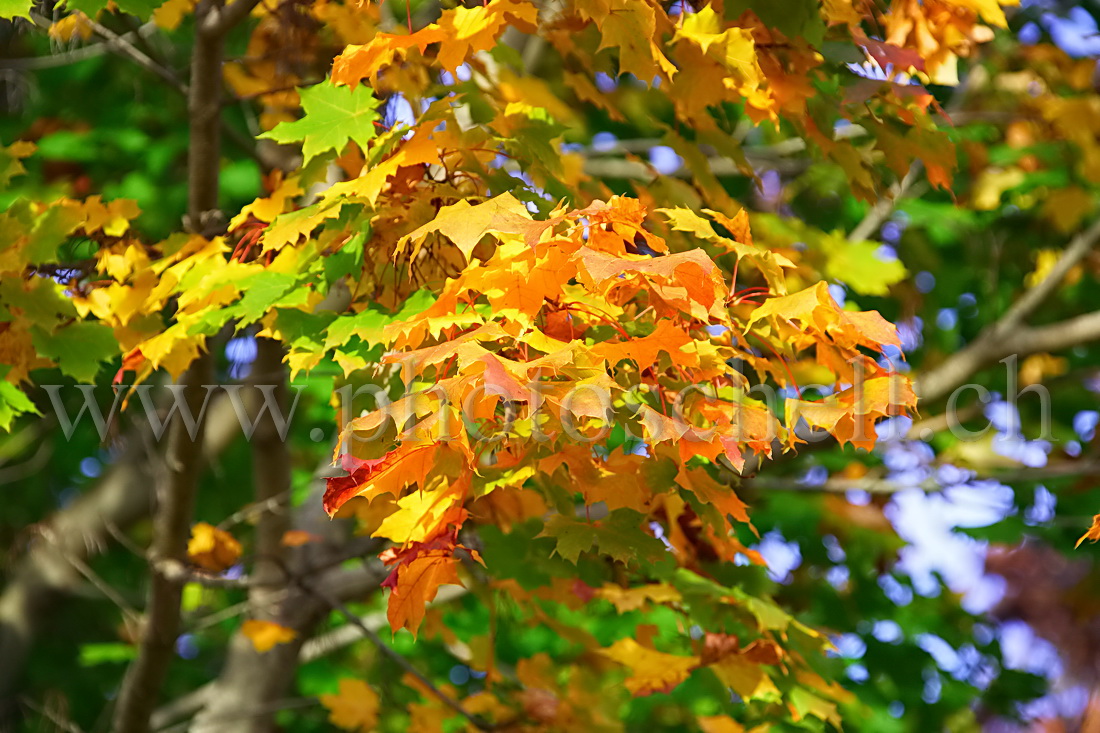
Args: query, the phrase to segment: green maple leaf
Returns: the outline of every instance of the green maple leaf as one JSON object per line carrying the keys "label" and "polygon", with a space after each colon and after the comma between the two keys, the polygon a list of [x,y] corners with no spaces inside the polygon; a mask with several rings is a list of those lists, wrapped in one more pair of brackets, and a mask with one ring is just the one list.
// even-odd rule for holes
{"label": "green maple leaf", "polygon": [[30,19],[30,10],[33,3],[29,0],[0,0],[0,18],[9,19],[13,19],[19,17]]}
{"label": "green maple leaf", "polygon": [[299,90],[305,115],[301,119],[291,122],[282,122],[272,130],[259,136],[281,143],[303,142],[304,163],[329,150],[341,151],[350,139],[365,149],[368,142],[376,136],[375,122],[381,118],[376,109],[380,103],[368,87],[362,84],[353,90],[349,87],[337,86],[327,82]]}
{"label": "green maple leaf", "polygon": [[24,413],[41,414],[34,404],[18,386],[6,381],[0,381],[0,430],[8,431],[15,417]]}
{"label": "green maple leaf", "polygon": [[56,362],[63,374],[84,383],[93,381],[99,368],[99,363],[119,354],[119,345],[111,328],[99,322],[86,321],[74,323],[53,333],[37,328],[32,329],[32,338],[38,353]]}
{"label": "green maple leaf", "polygon": [[594,525],[574,520],[561,514],[551,516],[547,522],[542,533],[537,537],[553,537],[556,541],[556,552],[565,559],[575,564],[580,554],[591,549],[596,540],[596,529]]}
{"label": "green maple leaf", "polygon": [[633,559],[641,559],[650,562],[658,562],[665,556],[664,547],[660,541],[642,531],[639,526],[640,514],[630,511],[615,511],[599,523],[585,521],[559,514],[551,516],[539,537],[553,537],[556,541],[556,552],[565,559],[575,564],[580,554],[591,550],[594,544],[598,546],[600,552],[626,564]]}

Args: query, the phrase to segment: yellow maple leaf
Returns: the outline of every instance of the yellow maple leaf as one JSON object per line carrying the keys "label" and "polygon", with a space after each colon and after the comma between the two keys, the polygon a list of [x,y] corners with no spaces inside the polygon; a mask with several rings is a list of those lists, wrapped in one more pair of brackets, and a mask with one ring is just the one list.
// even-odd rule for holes
{"label": "yellow maple leaf", "polygon": [[357,45],[350,45],[334,60],[331,76],[333,83],[349,85],[354,88],[363,79],[373,79],[382,68],[405,58],[409,50],[415,45],[423,55],[428,45],[447,39],[447,32],[434,23],[411,34],[400,34],[378,33],[367,44]]}
{"label": "yellow maple leaf", "polygon": [[[1060,250],[1050,249],[1042,249],[1037,253],[1035,269],[1025,277],[1025,285],[1030,288],[1034,287],[1047,278],[1064,253]],[[1081,266],[1075,266],[1067,272],[1063,282],[1067,285],[1072,285],[1079,281],[1083,273]]]}
{"label": "yellow maple leaf", "polygon": [[104,203],[101,196],[96,195],[87,198],[82,202],[73,201],[64,203],[68,206],[73,207],[83,215],[84,220],[81,225],[87,234],[102,230],[108,236],[119,237],[128,230],[130,221],[141,213],[136,201],[129,199],[117,199]]}
{"label": "yellow maple leaf", "polygon": [[257,199],[244,207],[231,221],[228,227],[229,231],[233,231],[246,222],[250,215],[262,222],[271,223],[286,208],[288,201],[292,202],[294,197],[298,196],[304,192],[295,176],[281,180],[278,180],[270,196]]}
{"label": "yellow maple leaf", "polygon": [[625,686],[635,697],[670,690],[685,680],[693,669],[699,665],[701,659],[696,656],[681,656],[660,652],[643,646],[633,639],[618,640],[610,647],[600,650],[600,653],[630,668],[631,674],[625,681]]}
{"label": "yellow maple leaf", "polygon": [[449,524],[461,525],[467,513],[462,507],[463,492],[457,484],[449,484],[445,477],[439,476],[435,486],[411,493],[397,501],[398,510],[384,519],[372,536],[387,538],[399,543],[420,542],[428,540]]}
{"label": "yellow maple leaf", "polygon": [[[342,205],[344,198],[355,196],[363,197],[373,204],[381,193],[388,179],[404,167],[427,164],[437,164],[440,160],[440,150],[437,140],[432,137],[427,127],[419,127],[413,137],[403,143],[400,148],[382,162],[375,165],[367,166],[359,177],[346,181],[339,182],[328,188],[322,195],[323,200],[337,206]],[[265,241],[272,234],[265,234]]]}
{"label": "yellow maple leaf", "polygon": [[235,564],[241,554],[241,545],[231,534],[205,522],[200,522],[192,527],[192,533],[188,545],[188,557],[193,563],[206,570],[213,572],[221,572]]}
{"label": "yellow maple leaf", "polygon": [[48,35],[52,39],[65,43],[71,42],[78,38],[86,41],[94,35],[95,31],[86,15],[78,10],[54,23],[48,28]]}
{"label": "yellow maple leaf", "polygon": [[177,29],[185,16],[192,12],[197,4],[197,0],[169,0],[152,12],[152,21],[160,28],[170,31]]}
{"label": "yellow maple leaf", "polygon": [[1007,20],[1001,6],[1015,6],[1019,4],[1018,0],[950,0],[949,4],[968,8],[977,12],[985,22],[998,27],[1007,28]]}
{"label": "yellow maple leaf", "polygon": [[737,654],[732,654],[724,657],[710,666],[723,684],[730,688],[745,700],[758,699],[777,700],[780,695],[778,688],[760,665],[752,662]]}
{"label": "yellow maple leaf", "polygon": [[527,0],[493,0],[489,3],[468,8],[461,6],[444,12],[437,25],[449,36],[442,41],[437,59],[444,68],[453,73],[466,58],[473,53],[490,50],[506,26],[513,25],[521,30],[533,28],[539,9]]}
{"label": "yellow maple leaf", "polygon": [[298,636],[296,631],[271,621],[252,619],[244,621],[241,627],[241,633],[249,639],[257,652],[263,653],[268,651],[278,644],[290,643]]}
{"label": "yellow maple leaf", "polygon": [[606,584],[595,592],[597,596],[611,602],[619,613],[640,609],[644,606],[646,601],[661,603],[679,601],[682,597],[677,589],[666,583],[655,583],[632,588],[625,588],[612,584]]}
{"label": "yellow maple leaf", "polygon": [[762,72],[756,57],[755,42],[750,30],[733,27],[722,30],[722,23],[714,9],[709,4],[698,12],[688,15],[673,39],[685,39],[694,42],[704,54],[709,56],[733,73],[735,78],[725,80],[726,87],[752,90],[758,87],[762,78]]}
{"label": "yellow maple leaf", "polygon": [[1020,382],[1021,388],[1040,383],[1046,379],[1066,373],[1068,366],[1068,361],[1062,357],[1057,357],[1048,353],[1037,353],[1029,356],[1024,359],[1019,368]]}
{"label": "yellow maple leaf", "polygon": [[413,244],[410,261],[415,261],[423,240],[430,232],[439,232],[459,247],[468,263],[475,247],[486,234],[530,221],[530,216],[525,206],[509,193],[505,193],[478,205],[471,205],[465,199],[441,209],[435,219],[403,237],[398,242],[396,253],[402,253],[409,244]]}
{"label": "yellow maple leaf", "polygon": [[602,35],[600,49],[618,47],[620,72],[632,74],[648,85],[661,72],[671,79],[677,71],[654,41],[656,30],[656,17],[654,9],[649,3],[635,0],[610,0],[608,10],[602,14],[598,11],[588,13],[596,22]]}
{"label": "yellow maple leaf", "polygon": [[329,710],[329,722],[342,729],[354,731],[358,730],[369,731],[376,729],[378,721],[379,697],[376,691],[362,680],[344,678],[339,681],[339,691],[335,694],[323,694],[319,698],[323,706]]}
{"label": "yellow maple leaf", "polygon": [[1016,167],[1010,167],[1005,169],[995,168],[989,168],[983,171],[974,184],[972,202],[975,209],[986,211],[990,211],[999,207],[1003,193],[1019,186],[1027,179],[1024,171]]}
{"label": "yellow maple leaf", "polygon": [[1051,221],[1061,233],[1068,234],[1074,231],[1080,223],[1094,209],[1094,197],[1082,187],[1076,186],[1053,190],[1043,204],[1042,211],[1044,217]]}

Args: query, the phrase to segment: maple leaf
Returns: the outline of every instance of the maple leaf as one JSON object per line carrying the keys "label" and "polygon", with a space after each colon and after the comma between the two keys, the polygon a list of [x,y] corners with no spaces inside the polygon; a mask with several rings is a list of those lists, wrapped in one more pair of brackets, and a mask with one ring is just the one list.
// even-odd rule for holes
{"label": "maple leaf", "polygon": [[242,623],[240,631],[252,644],[257,653],[265,653],[277,645],[288,643],[297,638],[297,632],[272,621],[253,619],[248,619]]}
{"label": "maple leaf", "polygon": [[415,637],[423,620],[427,603],[434,599],[440,586],[446,584],[463,585],[457,574],[458,559],[445,550],[431,550],[417,555],[399,566],[387,582],[392,591],[388,604],[387,617],[392,629],[407,628]]}
{"label": "maple leaf", "polygon": [[101,197],[97,195],[88,198],[81,202],[71,204],[83,215],[84,220],[81,226],[87,233],[93,233],[101,230],[109,236],[118,237],[125,233],[129,227],[129,222],[141,213],[135,201],[128,199],[115,199],[103,204]]}
{"label": "maple leaf", "polygon": [[283,180],[281,172],[274,173],[274,189],[270,196],[258,199],[242,208],[240,212],[231,220],[228,229],[233,231],[241,227],[251,216],[262,222],[269,223],[275,220],[293,200],[304,192],[295,176]]}
{"label": "maple leaf", "polygon": [[619,639],[610,647],[600,650],[600,653],[630,668],[631,673],[624,683],[627,689],[635,696],[643,696],[659,692],[668,692],[685,680],[700,663],[700,658],[696,656],[682,656],[665,653],[643,646],[633,639]]}
{"label": "maple leaf", "polygon": [[828,276],[844,282],[859,294],[882,296],[887,294],[890,286],[904,280],[909,274],[899,259],[884,260],[878,253],[880,245],[870,241],[854,242],[839,234],[835,233],[821,238],[821,245],[828,259],[825,271]]}
{"label": "maple leaf", "polygon": [[835,704],[801,687],[794,687],[790,693],[790,705],[798,714],[796,719],[811,715],[836,726],[840,725],[842,719]]}
{"label": "maple leaf", "polygon": [[79,382],[93,382],[98,371],[100,362],[117,355],[119,351],[119,344],[112,330],[104,324],[93,321],[80,321],[59,329],[52,334],[36,327],[33,331],[34,344],[38,353],[55,361],[63,373]]}
{"label": "maple leaf", "polygon": [[510,24],[520,29],[533,30],[538,11],[536,6],[526,0],[492,0],[488,3],[467,7],[461,6],[444,12],[437,24],[445,33],[438,55],[438,61],[443,68],[453,73],[470,54],[491,49],[504,28]]}
{"label": "maple leaf", "polygon": [[351,180],[337,183],[327,189],[323,196],[325,205],[329,207],[338,207],[342,205],[342,198],[349,196],[360,196],[372,203],[376,202],[386,183],[404,168],[428,164],[439,163],[441,158],[437,141],[428,133],[429,127],[418,127],[412,138],[405,142],[391,155],[379,163],[371,166],[360,176]]}
{"label": "maple leaf", "polygon": [[925,60],[914,50],[904,48],[877,40],[868,38],[861,33],[857,33],[855,39],[879,65],[884,70],[890,67],[894,73],[906,72],[911,69],[921,72],[925,71]]}
{"label": "maple leaf", "polygon": [[[15,417],[24,413],[41,414],[35,405],[19,387],[7,381],[0,381],[0,429],[9,430]],[[7,367],[0,367],[0,373],[7,370]]]}
{"label": "maple leaf", "polygon": [[177,29],[187,14],[193,12],[199,0],[167,0],[152,13],[152,20],[159,28],[170,31]]}
{"label": "maple leaf", "polygon": [[633,0],[607,0],[604,4],[607,8],[597,10],[597,3],[592,3],[593,7],[581,10],[599,24],[601,35],[600,49],[617,47],[619,51],[619,68],[621,73],[630,73],[646,83],[650,83],[662,71],[669,79],[675,75],[676,69],[655,42],[656,24],[655,10],[650,3]]}
{"label": "maple leaf", "polygon": [[768,674],[760,665],[750,661],[740,654],[729,654],[707,667],[714,672],[722,683],[731,689],[744,700],[752,700],[757,699],[771,701],[780,700],[780,692]]}
{"label": "maple leaf", "polygon": [[329,722],[342,729],[367,733],[376,729],[378,723],[379,697],[375,689],[362,680],[344,678],[339,681],[339,689],[336,694],[320,694],[319,699],[324,707],[329,710]]}
{"label": "maple leaf", "polygon": [[437,535],[450,525],[461,526],[468,513],[461,507],[465,494],[465,489],[470,477],[458,481],[414,492],[398,500],[398,510],[384,519],[372,536],[388,538],[398,543],[424,542]]}
{"label": "maple leaf", "polygon": [[1079,538],[1075,546],[1075,549],[1080,547],[1081,544],[1087,539],[1093,542],[1100,540],[1100,514],[1098,514],[1093,517],[1091,526],[1087,532]]}
{"label": "maple leaf", "polygon": [[1001,5],[1009,6],[1018,4],[1018,0],[951,0],[953,4],[972,9],[978,12],[985,21],[998,27],[1007,28],[1007,20],[1003,11]]}
{"label": "maple leaf", "polygon": [[731,516],[738,521],[745,523],[750,523],[746,504],[738,498],[732,488],[720,484],[712,478],[705,470],[697,469],[688,469],[685,465],[681,465],[680,470],[676,478],[677,483],[694,493],[700,500],[712,505],[720,511],[723,516]]}
{"label": "maple leaf", "polygon": [[704,54],[709,54],[735,75],[733,79],[723,80],[728,86],[735,81],[743,89],[755,89],[761,81],[762,73],[756,57],[755,42],[751,33],[748,29],[734,27],[721,30],[721,22],[712,6],[706,5],[697,12],[688,15],[676,33],[676,39],[688,39],[697,44]]}
{"label": "maple leaf", "polygon": [[323,542],[324,538],[320,536],[304,530],[288,530],[283,535],[279,543],[285,547],[298,547],[312,543]]}
{"label": "maple leaf", "polygon": [[727,716],[704,716],[697,719],[700,727],[703,733],[744,733],[745,729],[742,725],[731,718]]}
{"label": "maple leaf", "polygon": [[343,207],[343,201],[323,201],[307,207],[278,215],[264,231],[262,236],[263,252],[275,251],[289,244],[297,243],[303,236],[307,236],[319,225],[325,221],[339,216]]}
{"label": "maple leaf", "polygon": [[[0,147],[0,188],[6,188],[13,177],[25,174],[26,170],[21,161],[32,154],[36,149],[35,143],[27,141],[17,141],[6,147]],[[9,2],[13,0],[0,0],[0,17],[12,17],[4,14],[4,2]]]}
{"label": "maple leaf", "polygon": [[638,513],[627,510],[618,510],[601,522],[588,522],[558,514],[552,516],[546,523],[540,536],[553,537],[556,541],[555,551],[564,558],[575,564],[581,553],[590,550],[596,544],[601,552],[623,563],[636,559],[655,561],[665,554],[664,544],[641,529]]}
{"label": "maple leaf", "polygon": [[12,19],[20,17],[31,20],[30,11],[33,4],[30,0],[0,0],[0,18],[12,20]]}
{"label": "maple leaf", "polygon": [[624,588],[617,585],[607,584],[595,591],[597,596],[611,602],[620,614],[625,613],[643,608],[647,601],[655,603],[666,603],[680,601],[682,597],[679,591],[674,587],[666,583],[658,583],[629,588]]}
{"label": "maple leaf", "polygon": [[211,572],[220,573],[235,564],[240,557],[242,549],[240,543],[229,533],[206,522],[201,522],[193,525],[187,549],[189,560],[202,568]]}
{"label": "maple leaf", "polygon": [[303,142],[304,162],[308,164],[313,158],[327,151],[340,152],[350,139],[366,150],[368,143],[378,134],[374,123],[380,121],[380,116],[376,110],[380,102],[369,87],[364,86],[353,89],[325,82],[310,87],[299,89],[304,116],[299,120],[281,123],[270,131],[258,136],[281,143]]}
{"label": "maple leaf", "polygon": [[409,483],[423,483],[427,473],[436,460],[437,452],[435,445],[422,445],[409,448],[395,449],[381,458],[364,460],[356,458],[350,454],[342,454],[341,465],[349,474],[345,476],[328,478],[326,491],[323,500],[324,509],[331,516],[352,497],[361,496],[368,498],[387,493],[396,497]]}
{"label": "maple leaf", "polygon": [[477,205],[472,205],[464,199],[442,208],[434,219],[398,240],[395,256],[403,252],[412,243],[413,247],[409,255],[409,261],[415,261],[422,242],[429,233],[438,232],[453,242],[461,251],[467,262],[471,260],[472,251],[484,236],[494,231],[512,231],[517,228],[522,230],[531,219],[526,207],[508,192]]}
{"label": "maple leaf", "polygon": [[429,45],[448,39],[450,34],[444,29],[432,24],[413,33],[405,34],[378,33],[366,44],[349,46],[334,60],[331,75],[333,83],[349,85],[353,88],[363,79],[374,78],[382,68],[406,56],[409,49],[416,46],[422,55]]}

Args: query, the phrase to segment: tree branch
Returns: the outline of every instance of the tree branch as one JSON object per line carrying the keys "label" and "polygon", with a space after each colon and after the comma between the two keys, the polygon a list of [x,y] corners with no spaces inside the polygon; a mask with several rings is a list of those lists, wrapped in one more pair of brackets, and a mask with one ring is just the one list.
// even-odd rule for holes
{"label": "tree branch", "polygon": [[[128,58],[169,83],[176,90],[186,94],[187,90],[186,85],[181,81],[173,70],[153,59],[131,43],[127,34],[120,35],[87,16],[87,22],[97,35],[104,39],[103,43],[63,55],[61,63],[49,63],[54,57],[43,59],[18,59],[13,65],[6,61],[2,65],[17,68],[43,68],[70,63],[101,54],[106,49]],[[34,23],[41,28],[47,28],[53,23],[48,19],[32,11],[31,16]],[[155,24],[149,23],[134,32],[134,36],[141,37],[145,27],[155,28]],[[93,49],[92,53],[87,53],[87,49]]]}
{"label": "tree branch", "polygon": [[188,87],[177,75],[174,70],[163,64],[159,63],[132,44],[125,35],[119,35],[89,17],[88,22],[96,33],[102,37],[111,49],[129,58],[139,65],[160,77],[171,85],[175,89],[184,95],[188,94]]}
{"label": "tree branch", "polygon": [[1023,322],[1055,291],[1071,268],[1079,262],[1100,240],[1100,219],[1076,236],[1047,276],[1039,283],[1027,291],[995,322],[988,327],[970,344],[918,378],[916,385],[917,393],[923,401],[932,401],[944,397],[961,385],[973,374],[982,368],[1012,354],[1025,355],[1038,352],[1062,349],[1100,338],[1100,315],[1092,313],[1047,326],[1032,328],[1023,327]]}
{"label": "tree branch", "polygon": [[1020,325],[1057,289],[1071,269],[1088,254],[1100,239],[1100,220],[1097,220],[1086,230],[1078,234],[1071,242],[1062,255],[1044,279],[1025,293],[1009,309],[993,326],[993,333],[1000,336],[1010,333]]}
{"label": "tree branch", "polygon": [[893,213],[898,203],[912,188],[923,168],[921,162],[917,159],[912,165],[902,180],[891,187],[890,195],[880,198],[859,223],[851,231],[847,236],[848,240],[853,242],[866,240],[876,233],[882,225]]}
{"label": "tree branch", "polygon": [[[277,409],[285,417],[287,401],[287,375],[282,363],[283,351],[279,343],[268,339],[258,339],[256,360],[253,365],[253,383],[263,380],[276,385],[273,394],[276,405],[261,403],[251,444],[255,507],[277,502],[272,510],[260,513],[254,536],[255,560],[249,582],[248,606],[251,617],[290,626],[301,634],[316,621],[317,611],[298,617],[296,608],[305,605],[289,594],[285,569],[287,550],[281,541],[290,524],[284,502],[289,493],[291,481],[291,456],[271,411]],[[225,730],[226,719],[242,706],[257,710],[256,715],[235,719],[231,729],[254,732],[273,730],[277,702],[285,697],[294,678],[297,649],[303,639],[262,654],[256,651],[249,640],[237,633],[232,642],[230,657],[217,683],[219,692],[209,699],[206,708],[195,722],[194,730]]]}
{"label": "tree branch", "polygon": [[200,33],[212,36],[222,36],[244,20],[259,3],[259,0],[235,0],[227,6],[214,8],[202,21],[200,27]]}
{"label": "tree branch", "polygon": [[[851,491],[860,491],[877,495],[888,495],[910,490],[918,490],[930,493],[943,491],[946,487],[932,476],[916,484],[899,482],[875,476],[867,476],[855,479],[830,478],[819,484],[808,484],[797,479],[777,477],[757,478],[744,481],[742,485],[764,491],[844,493]],[[991,480],[1006,484],[1048,480],[1054,478],[1091,475],[1100,473],[1100,461],[1085,460],[1056,464],[1038,468],[1025,468],[976,476],[980,480]]]}
{"label": "tree branch", "polygon": [[[358,617],[359,623],[349,623],[312,638],[303,645],[299,659],[300,663],[305,663],[324,656],[363,639],[362,629],[364,626],[375,632],[389,625],[385,609]],[[465,587],[449,585],[440,587],[435,598],[426,605],[427,608],[433,608],[450,602],[465,595],[469,592]]]}
{"label": "tree branch", "polygon": [[385,655],[393,661],[407,673],[412,676],[449,708],[461,715],[475,727],[480,730],[492,730],[493,726],[465,709],[459,702],[441,690],[418,670],[403,656],[387,644],[355,614],[340,601],[302,577],[297,577],[293,580],[307,592],[316,596],[341,613],[349,623],[353,625]]}
{"label": "tree branch", "polygon": [[[327,602],[293,582],[294,578],[321,576],[313,583],[324,590],[326,597],[341,599],[360,597],[377,591],[387,572],[379,563],[350,570],[336,567],[351,556],[362,556],[376,548],[379,540],[367,540],[367,544],[348,539],[350,527],[346,521],[329,519],[321,508],[321,496],[325,488],[324,469],[329,468],[330,451],[325,451],[325,457],[315,475],[309,497],[294,512],[294,528],[309,532],[324,539],[286,551],[285,565],[279,567],[278,587],[268,586],[264,597],[250,594],[250,610],[294,630],[298,636],[290,643],[278,645],[264,654],[256,652],[250,640],[238,632],[230,642],[226,660],[217,679],[158,711],[155,717],[158,726],[167,725],[182,715],[194,715],[192,733],[270,733],[274,724],[273,712],[227,722],[225,717],[241,706],[259,707],[284,697],[292,684],[300,657],[300,649],[317,625],[331,609]],[[262,610],[253,605],[261,600],[267,605]]]}

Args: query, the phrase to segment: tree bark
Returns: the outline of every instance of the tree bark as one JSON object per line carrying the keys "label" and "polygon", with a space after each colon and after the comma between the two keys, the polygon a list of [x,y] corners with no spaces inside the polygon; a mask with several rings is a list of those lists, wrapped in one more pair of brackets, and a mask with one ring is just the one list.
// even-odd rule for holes
{"label": "tree bark", "polygon": [[[201,464],[202,434],[205,420],[198,420],[197,433],[192,437],[182,419],[177,414],[171,425],[164,469],[157,491],[157,506],[154,516],[154,532],[150,565],[150,587],[138,655],[124,677],[115,711],[113,730],[117,733],[148,733],[150,718],[173,656],[180,623],[180,605],[183,583],[181,579],[171,578],[157,570],[158,564],[167,560],[185,563],[194,501]],[[192,415],[199,416],[208,393],[204,386],[213,380],[210,355],[203,355],[190,366],[183,378],[186,404]]]}

